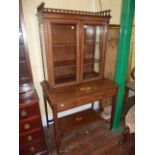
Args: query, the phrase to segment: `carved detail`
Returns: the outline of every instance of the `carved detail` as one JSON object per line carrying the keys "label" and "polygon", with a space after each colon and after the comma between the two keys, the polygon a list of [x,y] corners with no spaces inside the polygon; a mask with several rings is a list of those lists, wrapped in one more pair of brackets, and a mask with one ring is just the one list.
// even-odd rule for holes
{"label": "carved detail", "polygon": [[108,10],[97,12],[83,11],[71,10],[57,9],[48,8],[44,8],[45,3],[41,3],[37,8],[37,10],[38,12],[51,13],[69,14],[84,15],[96,16],[111,17],[110,12],[112,10]]}

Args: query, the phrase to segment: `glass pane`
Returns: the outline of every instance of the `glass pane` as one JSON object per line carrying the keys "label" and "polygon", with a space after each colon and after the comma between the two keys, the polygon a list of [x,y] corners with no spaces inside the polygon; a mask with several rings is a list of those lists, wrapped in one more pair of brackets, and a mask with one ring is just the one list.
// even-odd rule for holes
{"label": "glass pane", "polygon": [[75,82],[76,80],[76,51],[77,47],[76,46],[76,25],[74,24],[52,24],[52,38],[53,42],[52,47],[53,51],[54,69],[55,84],[62,84],[70,82]]}
{"label": "glass pane", "polygon": [[22,30],[23,29],[19,28],[19,61],[21,61],[26,60],[25,49],[23,38],[23,35]]}
{"label": "glass pane", "polygon": [[101,64],[102,45],[103,39],[103,26],[89,25],[84,25],[84,58],[83,75],[83,79],[87,79],[91,78],[98,77],[100,76]]}
{"label": "glass pane", "polygon": [[23,34],[21,26],[21,22],[19,18],[19,84],[29,83],[30,81],[28,68],[27,59],[26,61],[25,47],[23,38]]}
{"label": "glass pane", "polygon": [[28,75],[29,75],[29,73],[27,63],[26,61],[21,61],[19,65],[19,81],[20,79],[19,83],[21,84],[28,83],[30,82],[30,79]]}

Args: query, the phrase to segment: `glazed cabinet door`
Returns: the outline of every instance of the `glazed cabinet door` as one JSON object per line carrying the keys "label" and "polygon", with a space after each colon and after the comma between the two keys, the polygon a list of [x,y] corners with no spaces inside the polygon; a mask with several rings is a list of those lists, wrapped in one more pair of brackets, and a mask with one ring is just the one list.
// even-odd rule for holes
{"label": "glazed cabinet door", "polygon": [[79,75],[79,40],[78,42],[79,37],[78,32],[79,34],[79,27],[77,21],[67,21],[67,23],[59,20],[59,21],[50,22],[50,24],[48,28],[50,29],[50,35],[49,40],[51,44],[50,49],[51,50],[49,56],[51,57],[52,61],[50,61],[52,68],[53,68],[52,73],[55,76],[52,76],[53,80],[54,87],[58,87],[60,86],[67,85],[71,84],[78,83]]}
{"label": "glazed cabinet door", "polygon": [[102,23],[91,22],[87,22],[82,24],[82,40],[81,59],[81,65],[82,63],[81,70],[81,80],[83,81],[87,81],[94,80],[102,78],[102,75],[104,63],[104,56],[105,58],[104,52],[105,40],[106,32],[105,30],[106,26]]}
{"label": "glazed cabinet door", "polygon": [[32,82],[32,78],[30,64],[29,59],[27,46],[26,41],[25,29],[22,16],[20,14],[19,21],[19,85],[22,85],[23,84]]}

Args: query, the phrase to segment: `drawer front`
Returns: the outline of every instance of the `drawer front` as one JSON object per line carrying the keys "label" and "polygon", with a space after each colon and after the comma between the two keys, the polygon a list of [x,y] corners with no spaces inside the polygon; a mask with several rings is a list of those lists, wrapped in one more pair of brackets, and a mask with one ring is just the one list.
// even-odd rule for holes
{"label": "drawer front", "polygon": [[65,110],[70,109],[76,106],[76,103],[74,102],[66,102],[68,103],[57,104],[57,108],[58,112],[64,111]]}
{"label": "drawer front", "polygon": [[92,95],[91,97],[92,101],[100,100],[105,99],[109,97],[111,97],[115,95],[117,91],[117,89],[116,88],[112,88],[114,89],[107,90],[104,92],[97,93]]}
{"label": "drawer front", "polygon": [[35,116],[31,117],[28,119],[20,121],[20,125],[19,129],[20,133],[29,131],[33,129],[41,127],[41,123],[40,116]]}
{"label": "drawer front", "polygon": [[39,152],[43,152],[42,153],[46,151],[46,148],[44,144],[41,140],[38,140],[34,142],[29,144],[24,147],[19,146],[21,147],[20,148],[19,155],[34,155],[38,153],[42,154]]}
{"label": "drawer front", "polygon": [[20,105],[19,116],[20,120],[31,117],[31,116],[36,115],[40,113],[39,109],[39,105],[38,102],[34,103],[26,104],[22,105],[24,104]]}
{"label": "drawer front", "polygon": [[83,97],[75,100],[76,101],[66,102],[65,102],[61,104],[57,104],[57,108],[58,112],[59,112],[73,108],[86,104],[90,103],[92,101],[90,97],[88,95],[87,97]]}
{"label": "drawer front", "polygon": [[70,102],[66,102],[59,104],[57,104],[57,108],[58,112],[59,112],[69,109],[84,105],[85,104],[87,104],[95,101],[105,99],[103,98],[111,97],[115,95],[117,90],[116,88],[112,88],[114,89],[110,89],[103,92],[99,92],[95,94],[90,94],[90,95],[79,98],[74,101]]}
{"label": "drawer front", "polygon": [[20,145],[24,146],[25,145],[36,140],[36,139],[40,139],[44,140],[43,136],[43,132],[42,132],[41,128],[39,128],[41,129],[36,132],[30,133],[24,136],[20,137],[19,141],[20,139]]}

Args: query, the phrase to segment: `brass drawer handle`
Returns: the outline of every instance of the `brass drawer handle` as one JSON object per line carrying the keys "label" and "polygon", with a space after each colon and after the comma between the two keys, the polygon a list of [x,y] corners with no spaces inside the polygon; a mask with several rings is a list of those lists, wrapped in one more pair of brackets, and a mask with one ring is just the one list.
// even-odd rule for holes
{"label": "brass drawer handle", "polygon": [[64,104],[60,104],[61,107],[64,107]]}
{"label": "brass drawer handle", "polygon": [[27,138],[28,141],[31,141],[32,140],[32,136],[30,135],[28,135]]}
{"label": "brass drawer handle", "polygon": [[22,110],[20,113],[21,116],[23,117],[27,116],[27,111],[26,110]]}
{"label": "brass drawer handle", "polygon": [[24,129],[27,129],[25,130],[30,129],[30,124],[26,123],[25,125],[24,123]]}
{"label": "brass drawer handle", "polygon": [[83,120],[83,117],[78,117],[74,119],[77,121]]}
{"label": "brass drawer handle", "polygon": [[35,151],[35,147],[32,146],[29,148],[31,152],[34,152]]}

